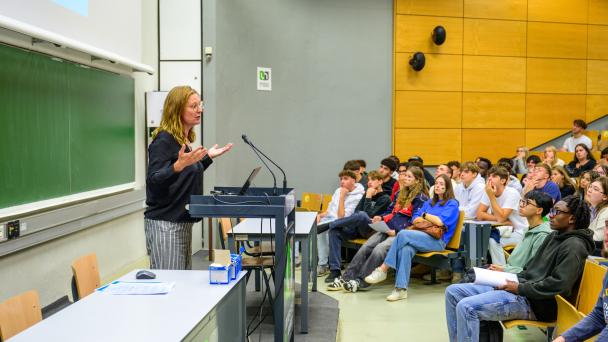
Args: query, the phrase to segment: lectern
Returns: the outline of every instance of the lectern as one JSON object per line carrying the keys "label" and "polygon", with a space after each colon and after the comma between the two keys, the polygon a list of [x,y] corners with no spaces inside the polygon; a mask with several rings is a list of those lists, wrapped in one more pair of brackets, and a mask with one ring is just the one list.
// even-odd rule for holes
{"label": "lectern", "polygon": [[[218,218],[222,217],[243,218],[275,218],[275,258],[274,299],[273,307],[274,317],[274,330],[275,342],[284,341],[294,341],[294,306],[295,298],[294,249],[295,215],[296,198],[293,188],[277,189],[279,195],[273,195],[274,188],[259,187],[248,189],[245,195],[192,195],[189,206],[190,215],[197,218],[210,217]],[[238,194],[241,188],[235,187],[215,187],[216,192]]]}

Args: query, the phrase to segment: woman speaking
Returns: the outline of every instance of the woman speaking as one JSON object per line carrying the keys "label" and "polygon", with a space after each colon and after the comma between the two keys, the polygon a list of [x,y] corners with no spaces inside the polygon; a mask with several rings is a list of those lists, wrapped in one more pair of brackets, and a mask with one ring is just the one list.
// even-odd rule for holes
{"label": "woman speaking", "polygon": [[214,158],[220,156],[232,148],[232,143],[220,148],[216,145],[208,149],[201,146],[193,149],[188,145],[195,140],[194,126],[200,124],[203,108],[199,94],[189,86],[177,86],[169,92],[164,103],[160,126],[152,134],[153,140],[148,149],[149,159],[146,182],[147,208],[145,212],[145,226],[146,244],[150,259],[150,269],[161,269],[184,270],[191,269],[191,253],[192,225],[200,219],[192,218],[184,207],[189,201],[191,195],[202,194],[202,172],[212,164]]}

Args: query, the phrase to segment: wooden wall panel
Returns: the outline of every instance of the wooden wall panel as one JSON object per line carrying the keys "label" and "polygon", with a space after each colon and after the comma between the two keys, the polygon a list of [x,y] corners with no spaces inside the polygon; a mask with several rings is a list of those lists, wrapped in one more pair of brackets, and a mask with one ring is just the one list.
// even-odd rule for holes
{"label": "wooden wall panel", "polygon": [[476,56],[465,56],[463,58],[463,90],[468,91],[491,92],[525,92],[526,59],[517,57],[498,57]]}
{"label": "wooden wall panel", "polygon": [[[588,59],[608,59],[608,26],[590,25],[588,27]],[[605,2],[608,4],[608,1]]]}
{"label": "wooden wall panel", "polygon": [[521,93],[493,93],[463,92],[463,99],[462,122],[462,128],[525,128],[525,94]]}
{"label": "wooden wall panel", "polygon": [[528,20],[531,21],[557,22],[574,23],[587,23],[588,4],[588,0],[528,0]]}
{"label": "wooden wall panel", "polygon": [[426,165],[436,165],[440,163],[444,163],[450,160],[461,160],[461,129],[395,129],[395,141],[394,152],[400,159],[405,160],[413,155],[418,155],[422,156]]}
{"label": "wooden wall panel", "polygon": [[550,129],[554,128],[558,129],[560,128],[567,129],[571,127],[573,120],[585,117],[586,105],[586,95],[568,95],[546,94],[527,94],[526,99],[526,128],[545,128]]}
{"label": "wooden wall panel", "polygon": [[588,60],[587,79],[587,92],[590,94],[608,94],[608,61],[602,60]]}
{"label": "wooden wall panel", "polygon": [[527,0],[464,0],[464,17],[477,18],[503,19],[516,20],[527,20]]}
{"label": "wooden wall panel", "polygon": [[463,0],[422,0],[424,1],[416,0],[396,0],[396,6],[395,13],[400,14],[411,14],[426,15],[443,16],[462,17],[463,13]]}
{"label": "wooden wall panel", "polygon": [[587,60],[550,59],[532,58],[528,58],[527,63],[527,92],[534,93],[553,93],[576,94],[583,94],[586,92],[587,64]]}
{"label": "wooden wall panel", "polygon": [[[525,146],[531,149],[535,147],[543,144],[550,140],[551,140],[567,132],[569,130],[561,129],[525,129]],[[559,148],[561,146],[555,146]]]}
{"label": "wooden wall panel", "polygon": [[409,91],[397,91],[395,101],[395,128],[460,128],[461,124],[462,92],[431,92]]}
{"label": "wooden wall panel", "polygon": [[464,19],[464,42],[463,53],[469,55],[483,55],[506,56],[526,56],[526,22],[520,21],[494,20],[478,19]]}
{"label": "wooden wall panel", "polygon": [[550,23],[529,22],[527,26],[528,27],[527,36],[527,53],[528,57],[541,57],[572,58],[583,59],[587,58],[587,25]]}
{"label": "wooden wall panel", "polygon": [[448,55],[426,54],[426,65],[424,69],[418,72],[414,71],[408,63],[412,54],[399,53],[395,53],[395,90],[424,90],[447,91],[458,91],[462,90],[462,55]]}
{"label": "wooden wall panel", "polygon": [[[462,41],[463,37],[462,30],[462,18],[439,17],[408,15],[397,15],[395,25],[396,32],[395,47],[395,52],[412,52],[421,51],[427,53],[437,53],[462,54]],[[432,40],[432,33],[434,28],[439,25],[443,26],[446,30],[447,34],[447,40],[441,45],[434,44]]]}
{"label": "wooden wall panel", "polygon": [[599,24],[608,25],[608,1],[604,0],[589,0],[589,4],[588,21],[589,24]]}
{"label": "wooden wall panel", "polygon": [[608,115],[608,95],[587,95],[586,108],[586,120],[587,122],[595,120],[603,116]]}
{"label": "wooden wall panel", "polygon": [[502,157],[511,157],[515,155],[517,146],[523,146],[525,142],[525,129],[462,129],[462,161],[473,160],[481,155],[494,161]]}

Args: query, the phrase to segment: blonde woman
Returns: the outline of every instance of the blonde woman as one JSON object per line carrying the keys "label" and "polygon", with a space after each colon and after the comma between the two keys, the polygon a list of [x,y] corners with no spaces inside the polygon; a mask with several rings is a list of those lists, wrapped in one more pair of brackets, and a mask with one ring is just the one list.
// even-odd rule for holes
{"label": "blonde woman", "polygon": [[526,174],[528,171],[526,164],[527,159],[529,156],[529,152],[528,148],[524,146],[521,146],[517,148],[517,153],[515,157],[513,159],[513,171],[517,174]]}
{"label": "blonde woman", "polygon": [[147,208],[144,214],[145,218],[144,222],[147,248],[150,256],[150,269],[163,269],[184,270],[191,269],[191,244],[193,223],[199,220],[190,216],[185,207],[193,194],[202,194],[202,173],[212,163],[212,159],[225,153],[231,149],[232,143],[220,148],[216,145],[208,149],[201,147],[193,148],[189,145],[195,140],[194,126],[200,124],[203,111],[201,99],[198,93],[189,86],[177,86],[169,92],[163,105],[163,114],[160,125],[152,134],[153,140],[148,149],[149,157],[146,184],[146,200]]}
{"label": "blonde woman", "polygon": [[552,146],[549,146],[545,148],[543,153],[544,157],[543,163],[544,163],[552,167],[552,168],[556,166],[564,166],[565,162],[557,157],[557,151],[556,147]]}

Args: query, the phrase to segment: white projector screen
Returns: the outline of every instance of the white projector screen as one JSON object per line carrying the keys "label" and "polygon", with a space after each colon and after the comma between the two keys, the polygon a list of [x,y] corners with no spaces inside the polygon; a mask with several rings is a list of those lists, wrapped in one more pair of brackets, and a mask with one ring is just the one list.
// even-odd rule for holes
{"label": "white projector screen", "polygon": [[0,14],[5,16],[98,48],[141,63],[141,0],[0,0]]}

